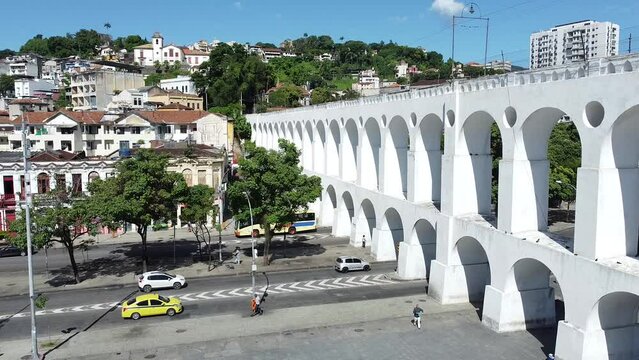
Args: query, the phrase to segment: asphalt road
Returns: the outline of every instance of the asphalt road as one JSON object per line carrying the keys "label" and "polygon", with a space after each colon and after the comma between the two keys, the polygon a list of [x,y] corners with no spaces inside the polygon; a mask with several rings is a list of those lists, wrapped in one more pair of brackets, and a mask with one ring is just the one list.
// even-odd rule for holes
{"label": "asphalt road", "polygon": [[[75,254],[76,262],[82,263],[87,256],[89,261],[121,254],[136,260],[140,259],[142,253],[141,242],[134,243],[112,244],[95,245],[90,247],[86,254],[76,249]],[[50,272],[70,266],[69,256],[66,248],[53,248],[47,251],[47,257],[44,250],[40,250],[33,256],[34,274],[45,274],[47,267]],[[150,259],[173,259],[173,242],[170,238],[164,240],[150,240],[147,246],[148,255]],[[27,272],[27,258],[19,256],[0,257],[0,274]],[[230,258],[232,250],[237,246],[243,249],[250,248],[251,238],[237,238],[233,235],[222,235],[224,258]],[[197,251],[197,244],[194,239],[182,239],[178,238],[175,243],[175,251],[177,259],[192,258]],[[313,238],[326,232],[314,232],[299,235],[307,236],[311,239],[306,242],[310,244],[317,243],[329,245],[345,243],[349,241],[344,239],[329,237],[318,239]],[[217,259],[217,236],[214,242],[214,254]],[[261,243],[264,238],[258,238],[257,243]],[[274,244],[282,239],[274,238]]]}
{"label": "asphalt road", "polygon": [[[332,289],[331,290],[270,294],[264,306],[264,310],[319,304],[348,302],[425,293],[425,282],[401,282],[394,284]],[[125,320],[121,318],[119,308],[112,311],[106,310],[83,311],[37,316],[39,335],[59,335],[62,331],[91,328],[98,329],[116,328],[133,320]],[[136,296],[140,294],[133,278],[131,286],[123,286],[59,291],[47,294],[48,300],[46,307],[50,309],[108,302],[119,302],[131,295]],[[140,319],[140,324],[146,326],[160,326],[167,321],[178,321],[184,318],[234,313],[249,316],[249,296],[234,298],[224,298],[185,303],[185,312],[172,318],[164,316]],[[159,291],[162,295],[176,296],[186,293],[231,289],[241,287],[250,287],[251,281],[250,276],[234,276],[199,278],[188,281],[188,286],[180,290]],[[327,268],[304,271],[278,272],[269,275],[271,284],[277,284],[342,277],[346,276]],[[8,340],[26,338],[30,337],[30,318],[27,316],[0,320],[0,340]],[[28,302],[24,296],[0,298],[0,314],[12,314],[24,309]],[[395,263],[375,263],[371,272],[349,273],[349,276],[362,275],[373,275],[391,272],[395,269]],[[260,274],[256,279],[257,286],[265,286],[265,278]]]}

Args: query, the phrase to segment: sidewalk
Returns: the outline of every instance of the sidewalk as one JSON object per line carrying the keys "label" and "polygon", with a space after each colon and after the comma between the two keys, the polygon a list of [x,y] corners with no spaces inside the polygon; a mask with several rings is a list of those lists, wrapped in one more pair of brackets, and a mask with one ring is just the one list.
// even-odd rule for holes
{"label": "sidewalk", "polygon": [[[333,266],[335,259],[342,255],[358,256],[372,263],[376,262],[370,255],[370,248],[364,249],[357,247],[351,247],[346,244],[332,245],[314,244],[297,240],[300,246],[290,249],[284,248],[272,248],[273,257],[270,266],[263,266],[263,258],[259,256],[256,262],[259,271],[266,271],[270,272],[324,268]],[[135,275],[141,273],[141,268],[136,264],[139,259],[125,257],[122,253],[105,259],[103,266],[113,267],[112,271],[101,270],[98,275],[83,281],[79,284],[65,285],[56,284],[54,279],[47,279],[42,273],[35,276],[35,285],[37,293],[46,293],[68,289],[78,289],[136,284]],[[242,256],[242,263],[238,265],[233,264],[232,259],[226,259],[222,265],[209,271],[207,262],[192,262],[182,265],[173,266],[173,259],[152,259],[149,270],[157,270],[168,271],[185,276],[187,280],[192,278],[216,276],[250,275],[251,261],[250,257]],[[1,296],[23,295],[28,293],[27,273],[0,277]],[[257,243],[264,242],[262,237]],[[217,253],[213,259],[217,260]]]}
{"label": "sidewalk", "polygon": [[[474,308],[469,304],[463,304],[442,306],[425,295],[411,296],[354,302],[305,306],[269,311],[263,316],[253,318],[246,314],[242,315],[234,314],[195,318],[189,318],[177,316],[174,320],[163,322],[161,326],[146,326],[141,322],[123,320],[122,326],[112,329],[93,329],[75,334],[62,335],[51,340],[58,345],[70,336],[67,342],[47,355],[46,359],[66,359],[101,355],[96,358],[110,358],[126,359],[135,358],[130,353],[147,349],[162,356],[161,348],[173,348],[182,345],[241,337],[255,337],[261,335],[324,327],[377,321],[391,319],[405,319],[408,328],[412,304],[419,303],[424,310],[426,318],[434,314],[450,312],[473,312]],[[7,359],[18,359],[29,352],[30,344],[29,339],[2,343],[1,350]],[[42,345],[49,341],[48,337],[38,342]],[[117,312],[106,316],[119,316]],[[49,351],[50,347],[41,351]]]}

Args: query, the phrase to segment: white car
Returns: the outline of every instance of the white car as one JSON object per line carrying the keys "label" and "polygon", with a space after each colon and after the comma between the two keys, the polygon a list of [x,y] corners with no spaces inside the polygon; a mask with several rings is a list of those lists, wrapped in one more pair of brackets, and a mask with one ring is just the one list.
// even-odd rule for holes
{"label": "white car", "polygon": [[138,287],[143,291],[147,293],[155,289],[170,288],[179,289],[186,284],[185,278],[183,276],[170,274],[158,271],[152,271],[144,273],[138,277]]}
{"label": "white car", "polygon": [[345,273],[349,271],[357,270],[361,270],[368,271],[371,269],[370,264],[366,261],[356,257],[346,256],[341,256],[336,259],[334,270]]}

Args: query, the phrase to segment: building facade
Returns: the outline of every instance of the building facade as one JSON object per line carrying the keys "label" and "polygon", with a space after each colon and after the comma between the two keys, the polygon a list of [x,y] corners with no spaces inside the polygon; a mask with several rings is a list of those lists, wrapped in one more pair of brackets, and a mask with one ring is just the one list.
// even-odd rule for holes
{"label": "building facade", "polygon": [[[115,166],[119,158],[99,159],[87,157],[82,153],[77,153],[62,151],[45,151],[36,153],[30,158],[31,168],[31,193],[36,197],[62,188],[73,193],[87,193],[89,183],[96,179],[105,179],[115,175]],[[203,145],[196,145],[187,159],[184,145],[178,144],[170,147],[161,146],[153,150],[169,156],[169,165],[166,170],[182,174],[188,186],[199,185],[206,185],[217,189],[222,180],[225,157],[223,150]],[[0,230],[6,231],[20,210],[18,201],[25,199],[25,186],[22,157],[20,153],[0,151],[0,177],[2,181],[0,188]],[[104,229],[103,233],[109,233],[108,229]],[[178,207],[178,219],[181,212]],[[177,226],[183,226],[179,220]]]}
{"label": "building facade", "polygon": [[100,69],[95,69],[82,72],[71,75],[70,89],[71,95],[71,102],[74,110],[106,110],[114,95],[119,91],[143,87],[144,83],[143,75],[138,73]]}
{"label": "building facade", "polygon": [[29,78],[19,78],[14,81],[14,92],[16,98],[26,98],[35,96],[39,93],[45,92],[48,93],[57,88],[53,81],[39,79]]}
{"label": "building facade", "polygon": [[181,75],[177,77],[172,79],[164,79],[160,80],[159,87],[164,90],[177,90],[183,93],[188,94],[196,94],[195,85],[190,76],[185,76]]}
{"label": "building facade", "polygon": [[619,44],[620,30],[619,25],[609,22],[598,22],[589,20],[559,25],[548,30],[534,33],[530,35],[530,68],[533,69],[546,67],[557,66],[599,58],[607,57],[619,54]]}
{"label": "building facade", "polygon": [[[164,142],[190,142],[210,146],[229,149],[227,118],[221,115],[200,111],[135,111],[124,114],[112,114],[98,111],[84,112],[60,111],[56,112],[34,112],[25,114],[25,120],[29,125],[29,139],[32,151],[56,151],[83,152],[89,157],[108,157],[121,150],[154,147],[154,144]],[[0,125],[0,151],[22,151],[21,126],[22,116]]]}

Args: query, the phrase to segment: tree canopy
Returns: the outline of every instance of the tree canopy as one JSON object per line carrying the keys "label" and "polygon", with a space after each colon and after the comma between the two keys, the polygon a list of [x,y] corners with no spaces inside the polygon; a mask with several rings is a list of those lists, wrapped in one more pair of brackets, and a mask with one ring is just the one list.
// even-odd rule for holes
{"label": "tree canopy", "polygon": [[251,111],[259,96],[268,88],[269,84],[273,85],[273,78],[269,67],[255,55],[247,53],[243,46],[239,44],[232,46],[225,44],[219,44],[211,53],[208,61],[201,64],[198,71],[193,73],[192,78],[199,93],[208,97],[208,102],[211,107],[226,106],[233,103],[242,103],[243,107]]}
{"label": "tree canopy", "polygon": [[110,40],[109,36],[105,34],[101,34],[94,30],[81,29],[74,34],[67,34],[64,36],[57,36],[45,37],[39,34],[30,39],[20,49],[20,53],[33,53],[48,57],[67,57],[72,55],[76,55],[87,58],[97,55],[97,48]]}
{"label": "tree canopy", "polygon": [[227,194],[230,207],[238,221],[248,224],[250,216],[246,195],[250,198],[254,222],[261,225],[265,230],[264,265],[269,265],[270,245],[273,233],[271,229],[272,225],[277,228],[294,221],[297,212],[307,210],[308,204],[314,202],[320,195],[322,189],[320,177],[302,174],[302,169],[299,165],[299,152],[293,143],[280,138],[278,151],[257,147],[253,142],[247,142],[245,157],[239,160],[239,179],[233,181],[228,188]]}
{"label": "tree canopy", "polygon": [[113,224],[130,223],[136,225],[136,230],[141,237],[143,250],[142,262],[143,270],[147,271],[147,258],[146,243],[148,226],[154,222],[165,221],[174,219],[177,209],[177,205],[187,193],[186,182],[181,174],[167,171],[168,157],[147,149],[139,149],[132,158],[122,160],[116,164],[116,176],[103,180],[97,179],[89,184],[89,190],[92,195],[90,200],[100,205],[102,221]]}
{"label": "tree canopy", "polygon": [[[96,235],[100,224],[98,210],[93,206],[97,205],[89,201],[83,196],[78,194],[73,195],[63,190],[47,194],[41,194],[37,196],[33,203],[31,214],[32,232],[32,242],[35,247],[40,248],[48,246],[53,242],[57,242],[63,245],[67,250],[75,282],[80,283],[80,278],[77,264],[75,260],[74,251],[75,241],[80,237],[87,234]],[[11,242],[17,247],[26,248],[27,241],[26,236],[26,222],[23,213],[11,224],[11,230],[17,234]]]}

